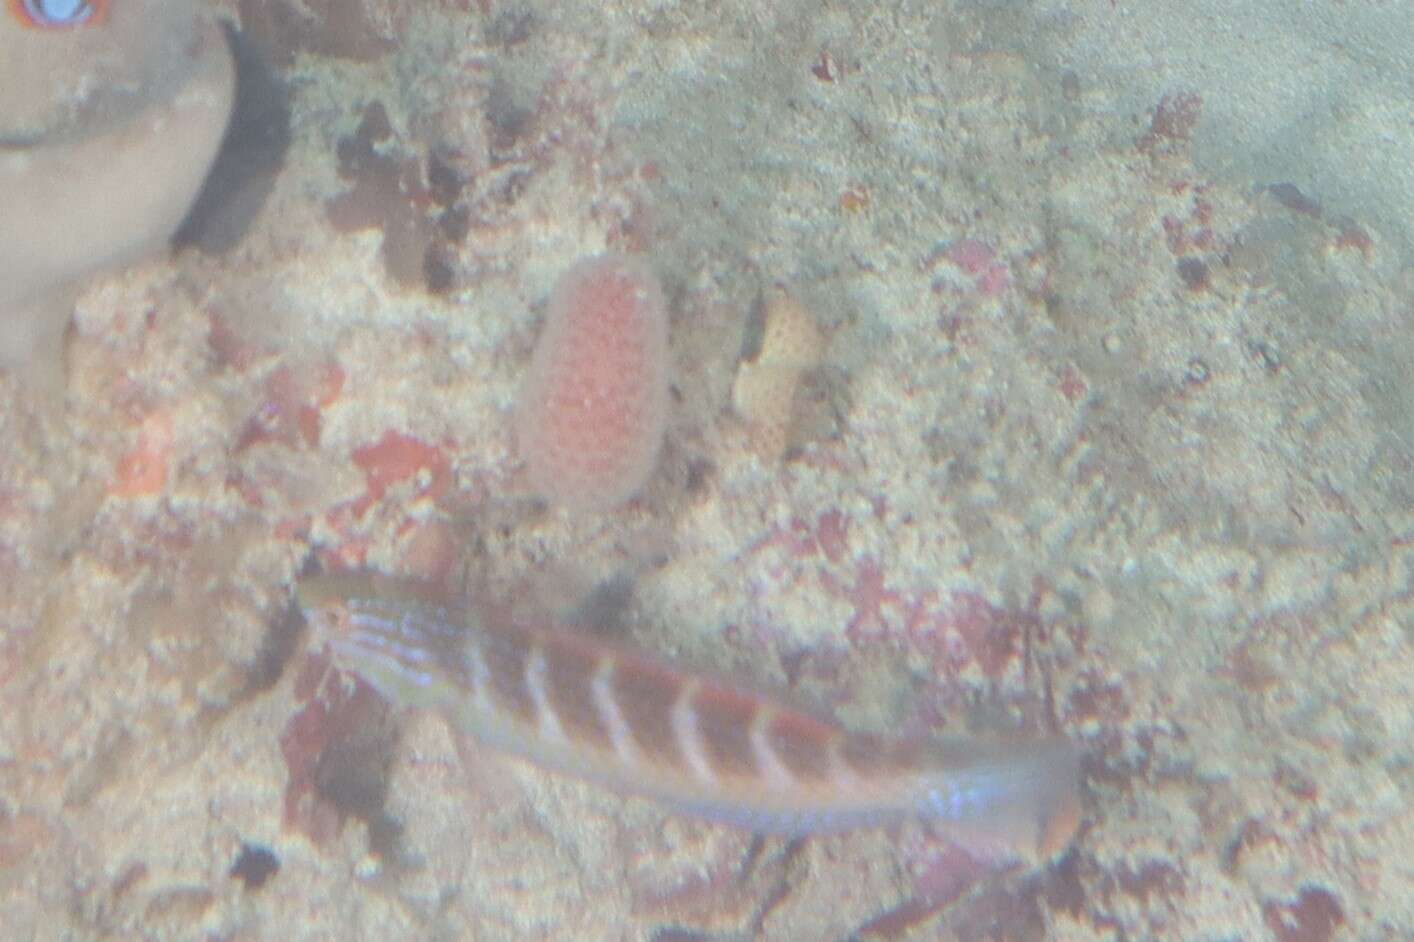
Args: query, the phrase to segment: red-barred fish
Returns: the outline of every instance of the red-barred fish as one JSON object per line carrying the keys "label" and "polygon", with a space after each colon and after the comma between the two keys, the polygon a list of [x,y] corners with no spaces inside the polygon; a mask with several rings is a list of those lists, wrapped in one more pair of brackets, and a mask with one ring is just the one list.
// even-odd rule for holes
{"label": "red-barred fish", "polygon": [[469,610],[440,603],[419,585],[365,573],[315,576],[300,583],[297,596],[306,618],[341,667],[358,675],[392,703],[439,711],[451,725],[488,745],[555,770],[658,801],[671,810],[761,833],[802,836],[919,819],[971,851],[996,859],[1047,860],[1069,844],[1080,818],[1078,757],[1065,739],[994,743],[959,739],[913,740],[853,732],[795,707],[720,679],[682,670],[581,632],[527,626],[487,627]]}

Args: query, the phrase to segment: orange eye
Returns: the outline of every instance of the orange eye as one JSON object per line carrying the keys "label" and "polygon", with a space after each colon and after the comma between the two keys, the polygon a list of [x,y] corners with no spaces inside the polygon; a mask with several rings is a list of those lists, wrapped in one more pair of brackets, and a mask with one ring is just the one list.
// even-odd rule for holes
{"label": "orange eye", "polygon": [[24,25],[39,29],[65,29],[102,22],[109,0],[8,0],[8,5],[13,15]]}

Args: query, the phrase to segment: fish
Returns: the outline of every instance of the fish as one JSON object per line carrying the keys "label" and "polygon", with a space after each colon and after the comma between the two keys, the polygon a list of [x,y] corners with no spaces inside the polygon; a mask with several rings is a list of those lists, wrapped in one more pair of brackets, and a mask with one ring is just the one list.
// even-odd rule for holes
{"label": "fish", "polygon": [[802,837],[919,821],[976,855],[994,860],[1048,861],[1069,845],[1081,818],[1077,749],[1062,736],[1032,740],[894,737],[848,730],[836,722],[735,682],[683,668],[596,635],[523,621],[491,624],[470,605],[447,601],[418,583],[364,571],[313,575],[296,584],[296,602],[312,629],[314,644],[325,644],[336,665],[363,679],[391,704],[437,711],[452,727],[481,743],[548,769],[659,802],[666,810],[767,835]]}
{"label": "fish", "polygon": [[66,29],[84,26],[95,26],[101,24],[106,16],[109,0],[6,0],[11,13],[23,26],[36,29]]}

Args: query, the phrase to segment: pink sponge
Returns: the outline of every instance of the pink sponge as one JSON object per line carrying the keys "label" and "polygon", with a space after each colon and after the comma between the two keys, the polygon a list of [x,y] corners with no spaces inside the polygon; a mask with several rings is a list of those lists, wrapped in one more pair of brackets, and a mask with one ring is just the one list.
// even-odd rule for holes
{"label": "pink sponge", "polygon": [[610,254],[582,260],[563,275],[550,298],[546,323],[535,349],[517,412],[518,441],[533,486],[546,498],[576,510],[604,510],[628,500],[642,487],[656,462],[667,418],[669,373],[666,311],[660,284],[649,270],[631,258]]}

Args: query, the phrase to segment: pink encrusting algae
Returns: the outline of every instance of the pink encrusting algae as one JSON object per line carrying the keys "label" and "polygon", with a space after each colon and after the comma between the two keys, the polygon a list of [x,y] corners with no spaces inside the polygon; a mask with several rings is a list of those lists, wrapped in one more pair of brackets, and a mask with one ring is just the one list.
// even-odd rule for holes
{"label": "pink encrusting algae", "polygon": [[668,404],[668,323],[662,292],[655,276],[641,263],[624,256],[609,254],[580,261],[563,275],[550,298],[546,322],[535,349],[517,409],[518,444],[534,489],[552,502],[577,510],[605,510],[625,502],[641,489],[656,463],[666,423]]}
{"label": "pink encrusting algae", "polygon": [[761,833],[802,836],[918,819],[970,851],[991,859],[1048,859],[1068,844],[1080,821],[1077,751],[1063,738],[1005,742],[903,739],[848,731],[833,722],[726,681],[680,669],[590,635],[540,624],[487,624],[468,606],[446,604],[421,585],[366,573],[318,576],[299,584],[299,601],[307,619],[340,666],[359,675],[392,703],[437,710],[458,730],[546,767],[659,801],[672,810]]}

